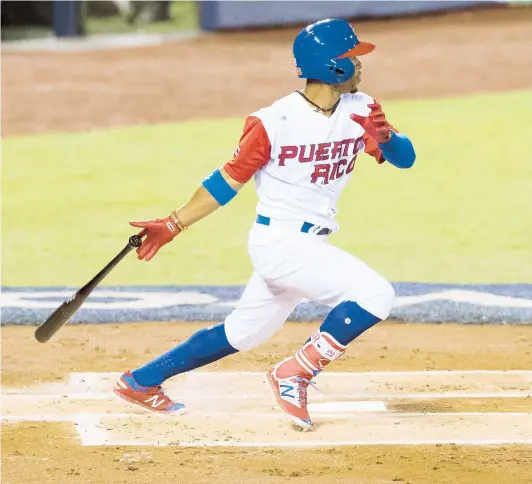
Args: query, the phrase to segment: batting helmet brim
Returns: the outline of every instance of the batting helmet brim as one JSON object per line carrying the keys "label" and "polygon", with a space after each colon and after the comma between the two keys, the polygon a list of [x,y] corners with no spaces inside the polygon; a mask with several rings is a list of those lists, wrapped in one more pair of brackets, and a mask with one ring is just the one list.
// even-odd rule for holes
{"label": "batting helmet brim", "polygon": [[337,57],[337,59],[341,59],[368,54],[372,52],[375,48],[375,45],[367,42],[359,42],[356,46],[347,52]]}

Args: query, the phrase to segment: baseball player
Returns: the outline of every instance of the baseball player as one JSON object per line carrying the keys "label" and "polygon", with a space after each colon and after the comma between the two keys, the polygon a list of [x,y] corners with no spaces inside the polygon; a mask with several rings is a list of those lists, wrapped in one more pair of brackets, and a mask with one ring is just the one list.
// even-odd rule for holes
{"label": "baseball player", "polygon": [[295,37],[293,52],[298,76],[307,80],[305,89],[291,93],[247,117],[240,142],[231,160],[207,176],[188,202],[164,219],[132,223],[146,238],[137,252],[140,260],[150,261],[163,246],[190,227],[233,199],[244,184],[254,177],[258,197],[257,216],[249,233],[248,248],[254,271],[237,306],[223,323],[199,330],[187,340],[144,366],[122,375],[115,385],[115,393],[128,401],[157,412],[180,412],[185,406],[171,400],[159,386],[168,378],[208,364],[239,351],[249,350],[263,343],[277,331],[303,298],[328,305],[331,309],[319,328],[296,353],[277,364],[266,373],[279,405],[300,428],[307,429],[313,426],[307,408],[307,389],[313,378],[332,362],[343,355],[348,344],[378,322],[388,318],[394,299],[394,291],[390,283],[356,257],[328,243],[327,236],[339,228],[335,221],[337,200],[352,175],[358,154],[365,151],[381,163],[387,162],[399,168],[410,168],[416,159],[413,145],[407,136],[398,132],[388,123],[379,102],[358,90],[362,69],[359,57],[374,51],[375,45],[360,41],[348,22],[338,19],[327,19],[307,26]]}

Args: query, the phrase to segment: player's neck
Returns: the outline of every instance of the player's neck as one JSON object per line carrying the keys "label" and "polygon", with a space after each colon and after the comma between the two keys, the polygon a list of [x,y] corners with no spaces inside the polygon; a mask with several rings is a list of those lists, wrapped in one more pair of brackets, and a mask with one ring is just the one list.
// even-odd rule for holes
{"label": "player's neck", "polygon": [[[326,84],[307,84],[302,91],[305,96],[311,101],[317,105],[321,108],[325,109],[329,109],[335,105],[340,97],[340,93],[331,86]],[[330,116],[331,113],[321,113]]]}

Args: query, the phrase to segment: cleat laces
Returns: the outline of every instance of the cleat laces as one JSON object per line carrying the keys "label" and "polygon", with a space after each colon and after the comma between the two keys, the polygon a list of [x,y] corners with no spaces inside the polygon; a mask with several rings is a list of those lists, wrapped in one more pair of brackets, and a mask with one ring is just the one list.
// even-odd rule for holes
{"label": "cleat laces", "polygon": [[298,384],[296,388],[297,400],[302,409],[307,406],[307,389],[309,385],[321,393],[323,393],[316,385],[314,382],[305,378],[298,376],[295,380],[297,384]]}

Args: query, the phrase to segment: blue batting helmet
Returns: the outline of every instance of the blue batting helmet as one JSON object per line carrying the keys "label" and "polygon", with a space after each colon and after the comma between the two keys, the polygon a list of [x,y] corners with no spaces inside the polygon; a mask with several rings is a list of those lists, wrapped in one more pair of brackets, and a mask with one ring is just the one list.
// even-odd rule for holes
{"label": "blue batting helmet", "polygon": [[355,67],[350,57],[367,54],[374,50],[375,45],[365,42],[360,42],[354,30],[347,21],[339,19],[326,19],[310,25],[305,28],[297,35],[293,45],[293,53],[299,78],[315,79],[328,84],[340,84],[349,80],[355,73]]}

